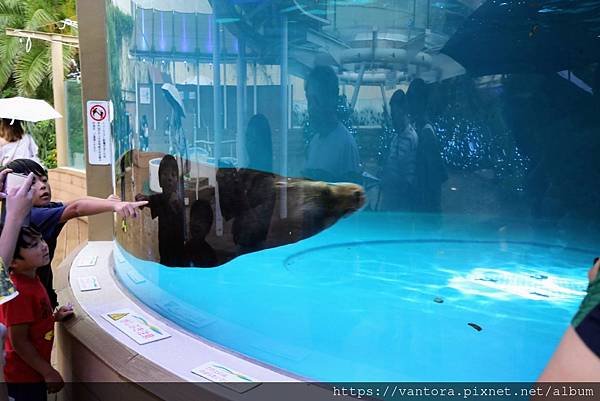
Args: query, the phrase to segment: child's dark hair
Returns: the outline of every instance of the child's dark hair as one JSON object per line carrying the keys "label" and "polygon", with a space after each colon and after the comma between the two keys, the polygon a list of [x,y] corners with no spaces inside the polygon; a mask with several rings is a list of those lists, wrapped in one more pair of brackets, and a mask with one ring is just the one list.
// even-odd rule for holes
{"label": "child's dark hair", "polygon": [[26,175],[30,173],[34,173],[37,177],[48,177],[48,172],[41,165],[34,161],[30,159],[17,159],[8,163],[5,167],[12,170],[15,173]]}
{"label": "child's dark hair", "polygon": [[20,252],[21,249],[25,249],[32,248],[38,241],[42,239],[42,234],[35,228],[31,226],[23,226],[20,230],[13,257],[15,259],[22,259]]}
{"label": "child's dark hair", "polygon": [[178,174],[179,172],[177,160],[171,155],[166,154],[162,159],[159,165],[159,176],[162,174],[167,172],[167,168],[170,172],[172,170],[176,172]]}
{"label": "child's dark hair", "polygon": [[[42,235],[35,227],[31,226],[23,226],[20,230],[18,236],[13,257],[13,259],[22,259],[20,252],[21,249],[27,249],[32,247],[36,244],[38,240],[42,239]],[[2,232],[4,227],[0,223],[0,233]]]}

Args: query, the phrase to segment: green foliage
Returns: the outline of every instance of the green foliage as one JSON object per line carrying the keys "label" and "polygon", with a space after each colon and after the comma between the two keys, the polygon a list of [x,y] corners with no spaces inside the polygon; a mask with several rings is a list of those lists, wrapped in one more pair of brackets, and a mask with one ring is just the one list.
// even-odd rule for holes
{"label": "green foliage", "polygon": [[[76,35],[68,25],[63,30],[55,23],[67,18],[75,19],[75,0],[0,0],[0,94],[16,94],[24,96],[41,98],[50,101],[52,100],[52,92],[46,89],[51,86],[51,54],[50,43],[38,40],[31,40],[30,49],[27,53],[28,41],[20,38],[10,37],[5,34],[5,28],[17,28]],[[76,53],[74,48],[64,46],[65,72],[68,68],[68,61],[74,57]]]}
{"label": "green foliage", "polygon": [[30,96],[34,95],[44,80],[48,78],[48,65],[50,65],[49,54],[40,46],[34,46],[30,52],[21,55],[19,63],[15,65],[15,79],[18,92],[25,95]]}
{"label": "green foliage", "polygon": [[46,168],[51,169],[57,167],[56,142],[55,125],[53,120],[49,120],[30,125],[29,131],[40,149],[38,155]]}
{"label": "green foliage", "polygon": [[[0,98],[22,96],[43,99],[52,103],[53,99],[52,83],[51,46],[49,42],[32,40],[30,44],[31,48],[27,52],[28,40],[5,35],[5,28],[17,28],[73,35],[78,33],[68,26],[61,30],[57,22],[67,19],[76,19],[76,0],[0,0]],[[39,157],[48,169],[57,167],[56,140],[54,121],[46,121],[29,125],[29,130],[39,147]],[[74,151],[83,153],[83,138],[81,116],[81,94],[71,93],[80,90],[79,85],[73,88],[69,87],[68,102],[70,120],[69,125],[70,130],[69,144]],[[76,55],[76,49],[64,45],[63,50],[64,56],[63,63],[65,74],[68,70],[68,64]]]}
{"label": "green foliage", "polygon": [[75,162],[74,153],[84,154],[83,116],[82,111],[82,102],[81,85],[76,81],[70,79],[67,83],[67,119],[68,132],[69,158],[69,165],[75,167]]}

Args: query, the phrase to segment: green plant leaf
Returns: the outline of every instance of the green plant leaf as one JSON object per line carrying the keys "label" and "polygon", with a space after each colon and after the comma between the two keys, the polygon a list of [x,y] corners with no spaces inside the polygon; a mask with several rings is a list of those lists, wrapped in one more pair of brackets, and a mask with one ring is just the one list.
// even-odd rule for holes
{"label": "green plant leaf", "polygon": [[52,30],[53,26],[57,21],[57,16],[53,15],[46,10],[41,8],[34,11],[28,21],[26,25],[26,29],[37,30]]}
{"label": "green plant leaf", "polygon": [[0,88],[2,88],[6,85],[12,74],[16,57],[19,51],[19,42],[13,38],[10,38],[4,35],[0,36]]}
{"label": "green plant leaf", "polygon": [[28,96],[32,96],[41,84],[43,80],[48,78],[50,74],[49,61],[50,59],[48,47],[37,44],[34,45],[29,53],[24,53],[18,60],[15,70],[15,79],[19,93]]}

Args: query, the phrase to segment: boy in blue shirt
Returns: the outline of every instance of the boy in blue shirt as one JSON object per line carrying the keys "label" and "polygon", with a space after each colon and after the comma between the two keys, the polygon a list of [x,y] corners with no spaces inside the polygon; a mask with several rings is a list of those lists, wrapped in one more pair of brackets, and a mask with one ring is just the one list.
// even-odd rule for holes
{"label": "boy in blue shirt", "polygon": [[49,263],[39,268],[37,273],[48,293],[53,309],[57,306],[57,295],[53,288],[53,276],[51,268],[51,264],[57,244],[57,239],[65,223],[74,218],[90,216],[107,212],[114,212],[123,218],[132,217],[137,217],[139,208],[148,202],[125,202],[109,199],[103,199],[91,197],[85,197],[69,202],[51,202],[52,194],[47,172],[44,168],[33,160],[25,159],[18,159],[7,164],[6,168],[10,169],[15,173],[26,175],[32,173],[36,176],[32,186],[33,192],[33,206],[30,221],[40,232],[49,249]]}

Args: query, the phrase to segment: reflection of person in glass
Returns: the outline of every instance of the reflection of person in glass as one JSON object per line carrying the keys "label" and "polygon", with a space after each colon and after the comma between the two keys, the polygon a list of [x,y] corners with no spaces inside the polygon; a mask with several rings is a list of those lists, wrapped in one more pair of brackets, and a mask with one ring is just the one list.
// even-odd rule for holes
{"label": "reflection of person in glass", "polygon": [[221,195],[221,207],[223,216],[227,219],[233,218],[232,231],[234,243],[239,247],[238,252],[243,253],[261,249],[268,235],[275,204],[275,176],[272,172],[272,137],[270,125],[266,117],[260,113],[252,117],[248,124],[246,135],[246,150],[248,157],[247,168],[239,169],[219,169],[217,178]]}
{"label": "reflection of person in glass", "polygon": [[339,120],[337,114],[337,107],[339,92],[339,83],[337,75],[330,66],[317,66],[310,73],[307,79],[305,89],[308,107],[309,121],[316,134],[312,138],[308,146],[307,156],[303,173],[307,178],[332,182],[361,182],[361,172],[357,145],[354,138]]}
{"label": "reflection of person in glass", "polygon": [[416,132],[409,122],[406,95],[402,89],[398,89],[390,100],[391,117],[394,130],[387,157],[382,174],[381,190],[382,194],[381,210],[397,210],[410,211],[414,206],[414,199],[417,149],[418,141]]}
{"label": "reflection of person in glass", "polygon": [[190,239],[186,242],[184,250],[185,254],[185,265],[192,267],[213,267],[217,265],[217,259],[215,251],[205,239],[209,232],[212,226],[214,217],[210,202],[199,200],[192,205],[190,212]]}
{"label": "reflection of person in glass", "polygon": [[428,121],[427,112],[428,96],[426,84],[422,79],[418,78],[411,82],[407,94],[408,108],[418,136],[418,145],[416,161],[416,180],[417,188],[415,200],[415,207],[417,211],[428,212],[441,212],[441,186],[448,178],[447,172],[441,156],[440,146],[432,124]]}
{"label": "reflection of person in glass", "polygon": [[152,219],[158,217],[158,235],[160,259],[160,263],[167,266],[183,266],[184,244],[184,214],[183,201],[179,192],[179,171],[178,164],[175,158],[170,155],[165,155],[161,161],[159,167],[159,183],[162,189],[162,193],[149,196],[138,194],[135,197],[137,201],[148,201],[148,207],[150,207]]}
{"label": "reflection of person in glass", "polygon": [[272,137],[270,125],[267,118],[262,114],[257,114],[252,117],[248,123],[246,134],[246,149],[248,160],[247,168],[268,172],[272,172]]}
{"label": "reflection of person in glass", "polygon": [[140,130],[140,150],[146,152],[148,151],[149,145],[149,127],[147,117],[146,115],[143,115],[141,119]]}

